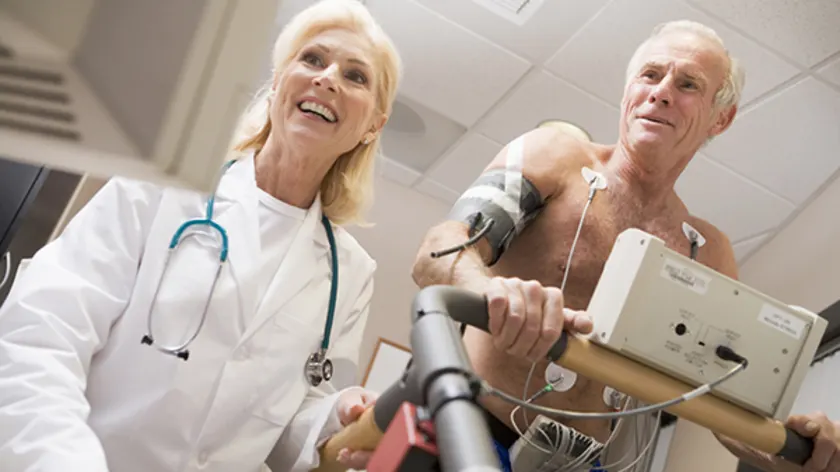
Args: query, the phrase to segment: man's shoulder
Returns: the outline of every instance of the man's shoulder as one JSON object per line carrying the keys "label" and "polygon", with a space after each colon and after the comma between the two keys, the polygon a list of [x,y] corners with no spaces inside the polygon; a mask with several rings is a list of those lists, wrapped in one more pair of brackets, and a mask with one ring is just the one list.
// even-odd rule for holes
{"label": "man's shoulder", "polygon": [[526,132],[519,136],[505,147],[501,154],[503,158],[495,162],[497,166],[504,166],[511,153],[517,152],[517,147],[522,154],[523,173],[531,179],[546,180],[559,183],[564,181],[568,175],[579,173],[582,167],[596,165],[599,153],[599,146],[592,143],[587,142],[560,130],[548,128],[540,128]]}
{"label": "man's shoulder", "polygon": [[714,243],[731,245],[728,236],[720,229],[712,223],[695,215],[688,215],[687,222],[700,233],[707,242],[712,242]]}
{"label": "man's shoulder", "polygon": [[[705,248],[709,257],[705,259],[710,267],[732,278],[737,278],[738,270],[733,248],[729,237],[720,229],[709,221],[694,215],[690,215],[687,219],[689,224],[702,235],[705,240]],[[705,250],[702,247],[700,251]]]}
{"label": "man's shoulder", "polygon": [[550,128],[539,128],[525,133],[518,138],[522,140],[525,148],[525,152],[542,158],[552,158],[571,165],[576,164],[583,165],[594,159],[596,145],[561,130]]}

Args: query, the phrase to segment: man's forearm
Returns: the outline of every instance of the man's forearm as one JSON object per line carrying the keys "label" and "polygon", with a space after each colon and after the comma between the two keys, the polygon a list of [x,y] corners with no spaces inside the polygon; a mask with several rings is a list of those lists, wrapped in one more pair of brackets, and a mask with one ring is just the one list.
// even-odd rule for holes
{"label": "man's forearm", "polygon": [[735,456],[749,465],[765,472],[785,472],[797,470],[792,464],[785,463],[784,461],[769,454],[758,451],[746,445],[733,440],[725,436],[715,433],[714,435],[725,448]]}
{"label": "man's forearm", "polygon": [[412,272],[412,276],[416,284],[421,288],[440,284],[457,286],[478,292],[482,292],[484,287],[492,276],[481,254],[483,248],[487,243],[483,240],[472,246],[454,253],[436,258],[431,256],[432,252],[439,251],[463,244],[468,238],[466,226],[456,222],[446,222],[435,228],[425,239],[418,253]]}

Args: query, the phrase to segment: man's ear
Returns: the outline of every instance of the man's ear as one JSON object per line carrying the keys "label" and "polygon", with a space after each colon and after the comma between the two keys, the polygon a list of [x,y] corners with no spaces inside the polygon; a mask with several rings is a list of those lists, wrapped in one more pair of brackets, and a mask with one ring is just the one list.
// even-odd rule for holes
{"label": "man's ear", "polygon": [[716,122],[713,125],[710,133],[713,138],[721,134],[729,128],[733,122],[738,110],[737,109],[737,105],[733,105],[718,113]]}

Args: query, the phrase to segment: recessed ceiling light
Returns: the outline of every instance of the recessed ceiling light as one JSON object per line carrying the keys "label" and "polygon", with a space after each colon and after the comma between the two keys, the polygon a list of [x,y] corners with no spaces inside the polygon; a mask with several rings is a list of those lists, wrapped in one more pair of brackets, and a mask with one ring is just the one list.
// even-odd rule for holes
{"label": "recessed ceiling light", "polygon": [[578,125],[565,120],[547,120],[540,122],[537,126],[537,128],[544,128],[551,127],[559,129],[566,133],[576,137],[584,141],[591,142],[592,138],[590,134]]}
{"label": "recessed ceiling light", "polygon": [[426,130],[426,125],[422,117],[408,104],[400,100],[396,100],[393,105],[392,113],[386,125],[387,130],[403,133],[418,134],[423,134]]}

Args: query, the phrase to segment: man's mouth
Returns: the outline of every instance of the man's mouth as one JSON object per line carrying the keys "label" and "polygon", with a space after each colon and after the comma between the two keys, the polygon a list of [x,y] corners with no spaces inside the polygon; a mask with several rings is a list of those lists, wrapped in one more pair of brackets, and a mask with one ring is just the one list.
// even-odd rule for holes
{"label": "man's mouth", "polygon": [[299,110],[305,113],[311,114],[319,117],[325,121],[331,123],[337,123],[337,118],[336,113],[328,107],[312,101],[303,101],[298,104]]}
{"label": "man's mouth", "polygon": [[649,116],[641,116],[640,119],[651,122],[659,124],[668,126],[672,126],[671,123],[666,120],[660,118]]}

